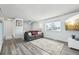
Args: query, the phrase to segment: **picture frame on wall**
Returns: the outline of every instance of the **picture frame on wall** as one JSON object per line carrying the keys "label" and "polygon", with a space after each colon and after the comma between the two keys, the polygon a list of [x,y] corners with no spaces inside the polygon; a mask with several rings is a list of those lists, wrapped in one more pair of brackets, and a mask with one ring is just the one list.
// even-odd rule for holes
{"label": "picture frame on wall", "polygon": [[22,26],[23,24],[22,25],[22,20],[16,20],[16,26]]}
{"label": "picture frame on wall", "polygon": [[46,23],[45,26],[46,31],[61,31],[61,22],[60,21],[56,21],[54,22]]}

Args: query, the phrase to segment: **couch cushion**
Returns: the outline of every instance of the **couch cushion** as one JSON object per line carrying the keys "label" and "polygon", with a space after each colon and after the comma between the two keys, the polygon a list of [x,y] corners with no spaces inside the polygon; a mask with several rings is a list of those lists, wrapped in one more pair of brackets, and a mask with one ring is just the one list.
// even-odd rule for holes
{"label": "couch cushion", "polygon": [[32,34],[33,35],[38,35],[38,32],[37,31],[33,31]]}
{"label": "couch cushion", "polygon": [[38,35],[41,35],[42,32],[38,32]]}
{"label": "couch cushion", "polygon": [[31,32],[29,32],[28,35],[31,36],[32,36]]}

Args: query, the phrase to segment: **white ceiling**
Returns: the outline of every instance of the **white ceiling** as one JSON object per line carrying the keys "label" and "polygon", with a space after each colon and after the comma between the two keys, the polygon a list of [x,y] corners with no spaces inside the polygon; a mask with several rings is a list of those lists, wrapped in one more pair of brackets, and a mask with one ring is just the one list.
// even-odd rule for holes
{"label": "white ceiling", "polygon": [[2,4],[1,6],[0,4],[0,8],[1,8],[3,13],[5,17],[15,17],[13,18],[17,17],[24,18],[26,20],[41,20],[47,18],[56,16],[69,12],[73,10],[75,10],[79,9],[79,5],[75,4],[76,5],[72,4],[74,5],[67,5],[63,4],[65,5],[59,4],[35,4],[37,5],[33,4],[18,4],[20,5],[16,4],[12,5],[13,4]]}

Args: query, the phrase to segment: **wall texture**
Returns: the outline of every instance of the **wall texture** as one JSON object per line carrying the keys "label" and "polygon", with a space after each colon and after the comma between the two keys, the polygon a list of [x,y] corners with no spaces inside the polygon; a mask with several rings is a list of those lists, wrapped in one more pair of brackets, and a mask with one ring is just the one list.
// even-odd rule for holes
{"label": "wall texture", "polygon": [[[69,18],[77,14],[79,14],[79,12],[75,13],[73,13],[66,15],[54,18],[48,19],[41,21],[38,22],[42,24],[42,28],[40,29],[44,32],[44,36],[52,39],[59,40],[66,42],[68,41],[66,40],[70,37],[71,37],[72,34],[74,34],[78,36],[79,35],[79,31],[66,31],[65,29],[64,22]],[[61,23],[61,31],[57,32],[59,31],[45,31],[45,24],[47,23],[54,22],[55,21],[60,21]],[[34,27],[35,27],[35,26],[34,25]],[[37,27],[37,26],[36,25],[36,27]]]}
{"label": "wall texture", "polygon": [[32,30],[40,30],[40,23],[38,22],[34,22],[32,26]]}
{"label": "wall texture", "polygon": [[24,21],[23,24],[23,31],[25,32],[31,30],[32,27],[30,22],[26,21]]}

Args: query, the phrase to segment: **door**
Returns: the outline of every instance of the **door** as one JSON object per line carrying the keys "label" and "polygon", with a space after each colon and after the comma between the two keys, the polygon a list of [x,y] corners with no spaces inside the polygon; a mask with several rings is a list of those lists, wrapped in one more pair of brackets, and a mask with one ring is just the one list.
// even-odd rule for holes
{"label": "door", "polygon": [[5,25],[4,29],[5,27],[5,38],[8,39],[12,39],[13,31],[13,24],[11,20],[6,20],[5,23],[4,27]]}

